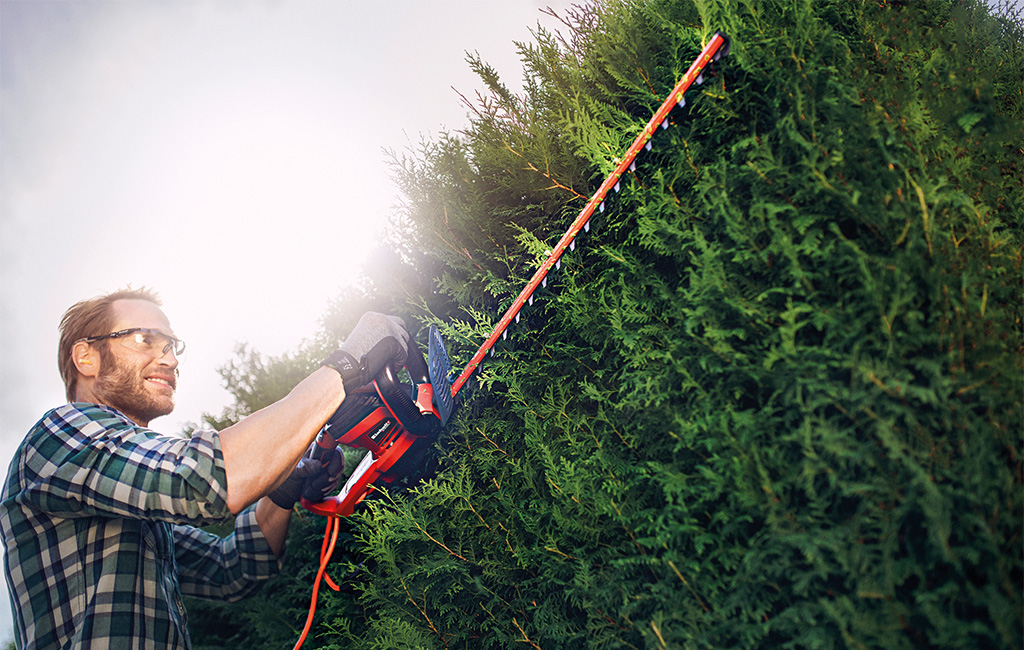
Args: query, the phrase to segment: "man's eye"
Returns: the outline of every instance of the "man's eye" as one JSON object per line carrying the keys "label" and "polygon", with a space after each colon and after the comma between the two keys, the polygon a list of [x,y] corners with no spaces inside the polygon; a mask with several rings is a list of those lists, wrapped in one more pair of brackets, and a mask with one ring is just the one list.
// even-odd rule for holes
{"label": "man's eye", "polygon": [[135,339],[138,344],[148,346],[152,346],[154,343],[154,337],[150,334],[140,332],[135,334]]}

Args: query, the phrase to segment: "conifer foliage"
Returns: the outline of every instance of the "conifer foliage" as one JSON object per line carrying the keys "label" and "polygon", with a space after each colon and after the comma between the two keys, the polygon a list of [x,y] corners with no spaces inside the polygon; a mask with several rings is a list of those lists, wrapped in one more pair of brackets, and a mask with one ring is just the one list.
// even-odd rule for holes
{"label": "conifer foliage", "polygon": [[326,619],[322,647],[395,648],[1020,648],[1022,641],[1022,215],[1024,211],[1024,42],[1019,15],[994,16],[983,4],[942,0],[757,2],[637,0],[582,7],[565,17],[565,29],[522,45],[526,92],[514,97],[482,60],[470,60],[488,86],[463,133],[441,137],[395,167],[406,196],[404,240],[436,266],[439,291],[410,305],[407,318],[443,327],[456,363],[467,359],[715,29],[729,34],[732,49],[675,112],[548,286],[462,395],[463,403],[437,447],[436,474],[410,491],[385,493],[352,519],[362,573],[354,582],[360,615],[347,608]]}
{"label": "conifer foliage", "polygon": [[1022,47],[1020,23],[992,18],[983,6],[946,2],[842,2],[612,2],[576,12],[562,36],[542,33],[523,49],[528,92],[515,98],[481,61],[472,61],[490,88],[461,137],[444,137],[409,166],[407,218],[423,236],[417,243],[445,263],[440,289],[464,310],[436,315],[461,355],[468,355],[678,78],[710,32],[720,28],[732,37],[732,51],[674,117],[542,297],[484,370],[444,444],[440,475],[404,497],[374,503],[364,522],[363,540],[374,569],[362,588],[368,627],[356,640],[360,647],[491,648],[1019,647],[1021,640],[1021,95]]}

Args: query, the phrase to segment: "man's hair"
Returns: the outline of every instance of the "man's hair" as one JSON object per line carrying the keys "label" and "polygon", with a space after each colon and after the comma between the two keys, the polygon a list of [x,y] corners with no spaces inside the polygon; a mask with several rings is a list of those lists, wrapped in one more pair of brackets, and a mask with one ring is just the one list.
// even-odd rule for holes
{"label": "man's hair", "polygon": [[[113,324],[112,305],[115,301],[129,299],[146,300],[158,306],[162,304],[156,292],[144,287],[137,289],[128,287],[109,294],[81,301],[75,304],[65,312],[59,326],[61,334],[58,351],[58,363],[61,375],[66,387],[66,395],[69,402],[74,401],[78,377],[78,372],[73,360],[73,348],[75,343],[81,339],[108,334]],[[101,358],[105,358],[106,347],[100,348]]]}

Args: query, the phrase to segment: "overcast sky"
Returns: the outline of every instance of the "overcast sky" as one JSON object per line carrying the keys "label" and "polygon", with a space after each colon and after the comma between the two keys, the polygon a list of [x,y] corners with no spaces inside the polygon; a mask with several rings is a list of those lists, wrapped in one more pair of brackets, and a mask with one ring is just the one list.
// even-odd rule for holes
{"label": "overcast sky", "polygon": [[[174,432],[207,412],[218,413],[230,402],[215,369],[230,359],[235,342],[247,342],[266,355],[291,351],[312,334],[326,303],[355,273],[397,198],[381,149],[405,150],[445,128],[458,129],[468,122],[455,89],[470,95],[481,86],[464,61],[466,51],[477,51],[518,89],[522,71],[514,41],[529,41],[536,23],[557,26],[541,9],[565,10],[568,0],[392,0],[386,3],[333,0],[128,1],[0,0],[0,467],[6,469],[21,438],[45,411],[66,401],[55,361],[59,318],[72,303],[129,285],[156,288],[177,335],[187,341],[175,414],[154,421],[153,428]],[[4,585],[0,585],[0,644],[10,639],[12,624]]]}

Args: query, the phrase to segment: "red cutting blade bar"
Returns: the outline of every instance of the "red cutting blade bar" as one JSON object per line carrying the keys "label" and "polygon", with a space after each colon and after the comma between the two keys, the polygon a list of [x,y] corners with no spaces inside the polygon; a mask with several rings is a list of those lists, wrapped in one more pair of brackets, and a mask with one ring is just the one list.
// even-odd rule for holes
{"label": "red cutting blade bar", "polygon": [[517,297],[453,384],[450,392],[454,397],[480,364],[487,353],[501,336],[559,259],[564,251],[574,239],[606,197],[635,159],[639,152],[653,136],[656,130],[677,104],[681,102],[685,93],[726,42],[722,34],[717,31],[695,60],[627,151],[623,159],[597,190],[529,282]]}

